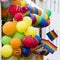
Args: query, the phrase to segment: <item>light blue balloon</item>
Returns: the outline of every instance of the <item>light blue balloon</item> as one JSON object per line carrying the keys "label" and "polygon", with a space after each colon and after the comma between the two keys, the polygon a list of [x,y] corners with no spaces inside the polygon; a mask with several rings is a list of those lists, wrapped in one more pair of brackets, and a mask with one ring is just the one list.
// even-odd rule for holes
{"label": "light blue balloon", "polygon": [[2,7],[7,8],[11,5],[12,0],[7,1],[9,2],[2,2]]}

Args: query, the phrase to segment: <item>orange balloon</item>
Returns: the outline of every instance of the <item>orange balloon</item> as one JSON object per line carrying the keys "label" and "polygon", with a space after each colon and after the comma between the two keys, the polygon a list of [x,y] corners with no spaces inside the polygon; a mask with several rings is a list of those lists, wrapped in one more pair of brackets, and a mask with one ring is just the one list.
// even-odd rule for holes
{"label": "orange balloon", "polygon": [[16,49],[20,47],[21,45],[21,40],[18,38],[13,38],[10,43],[10,44],[12,47],[12,48]]}
{"label": "orange balloon", "polygon": [[16,29],[16,25],[12,22],[6,22],[3,26],[3,33],[7,35],[13,35],[11,34],[15,33]]}
{"label": "orange balloon", "polygon": [[4,17],[8,16],[8,9],[6,8],[2,8],[1,12],[2,10],[2,17]]}
{"label": "orange balloon", "polygon": [[12,0],[12,4],[14,5],[18,5],[21,6],[21,1],[19,0]]}
{"label": "orange balloon", "polygon": [[13,55],[16,56],[20,56],[21,54],[22,53],[20,48],[16,49],[13,49]]}

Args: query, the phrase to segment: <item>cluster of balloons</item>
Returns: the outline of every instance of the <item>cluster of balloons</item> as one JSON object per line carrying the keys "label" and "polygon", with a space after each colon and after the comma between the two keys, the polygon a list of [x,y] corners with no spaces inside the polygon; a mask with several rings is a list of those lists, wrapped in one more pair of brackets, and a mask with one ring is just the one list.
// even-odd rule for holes
{"label": "cluster of balloons", "polygon": [[2,2],[3,4],[1,5],[5,8],[9,7],[8,10],[10,14],[11,14],[13,18],[12,17],[12,21],[9,21],[5,22],[2,28],[3,30],[3,34],[4,34],[2,38],[2,43],[3,45],[1,53],[4,58],[7,58],[11,56],[11,55],[18,56],[28,56],[32,53],[31,52],[35,51],[35,49],[39,44],[40,46],[41,39],[39,35],[37,35],[37,32],[35,27],[34,26],[36,25],[41,27],[39,28],[42,28],[48,26],[50,23],[50,19],[49,18],[51,15],[51,11],[48,9],[44,10],[46,11],[42,13],[41,10],[38,9],[34,7],[33,8],[29,6],[28,7],[25,1],[15,0],[17,1],[12,1],[12,5],[11,3],[11,0],[9,0],[10,2],[9,3],[7,2]]}
{"label": "cluster of balloons", "polygon": [[[12,16],[19,16],[19,14],[16,14],[16,13],[22,13],[23,16],[29,16],[32,19],[32,23],[33,25],[37,25],[40,26],[42,29],[43,27],[47,27],[50,24],[50,18],[49,18],[51,16],[51,11],[48,9],[45,10],[46,11],[41,14],[41,15],[36,15],[40,13],[37,13],[38,11],[37,12],[34,12],[34,14],[32,14],[33,11],[31,11],[31,7],[25,6],[25,7],[21,8],[18,5],[12,5],[9,7],[9,11]],[[36,9],[38,10],[37,8]],[[34,10],[35,10],[35,9]],[[40,10],[39,10],[40,11]],[[22,16],[21,17],[22,17]],[[19,19],[18,20],[19,20]]]}
{"label": "cluster of balloons", "polygon": [[[20,55],[24,55],[25,57],[26,55],[30,55],[31,51],[32,48],[34,48],[40,44],[40,40],[41,40],[40,36],[36,35],[36,29],[32,26],[32,19],[29,17],[28,16],[23,17],[23,15],[21,13],[18,13],[14,16],[13,21],[9,21],[5,23],[5,24],[3,25],[3,33],[4,33],[4,36],[2,37],[2,44],[3,44],[3,47],[2,47],[2,55],[3,57],[7,58],[7,57],[10,57],[11,55],[14,55],[14,56],[20,56]],[[17,17],[16,15],[18,15]],[[14,20],[16,20],[16,22]],[[9,49],[9,50],[8,50]],[[7,52],[6,52],[7,51]],[[6,54],[7,53],[7,54]]]}

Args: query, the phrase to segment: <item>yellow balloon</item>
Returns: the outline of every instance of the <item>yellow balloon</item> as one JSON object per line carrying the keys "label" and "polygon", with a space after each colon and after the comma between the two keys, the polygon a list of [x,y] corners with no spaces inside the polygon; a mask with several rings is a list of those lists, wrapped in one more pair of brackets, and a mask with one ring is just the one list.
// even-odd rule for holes
{"label": "yellow balloon", "polygon": [[35,28],[31,26],[27,27],[29,28],[23,33],[27,36],[32,35],[30,36],[35,37],[37,32]]}
{"label": "yellow balloon", "polygon": [[16,26],[17,22],[16,19],[15,21],[13,17],[13,22],[14,22]]}
{"label": "yellow balloon", "polygon": [[44,20],[48,20],[48,15],[46,13],[44,18],[46,19]]}
{"label": "yellow balloon", "polygon": [[22,0],[21,3],[21,7],[25,7],[26,5],[26,1]]}
{"label": "yellow balloon", "polygon": [[33,25],[32,24],[32,19],[29,17],[27,16],[23,18],[23,22],[24,20],[28,25],[29,26]]}
{"label": "yellow balloon", "polygon": [[7,58],[11,56],[13,52],[12,47],[9,45],[4,45],[2,48],[2,49],[1,53],[4,58]]}
{"label": "yellow balloon", "polygon": [[37,21],[40,16],[36,14],[33,15],[36,17]]}
{"label": "yellow balloon", "polygon": [[24,21],[21,21],[17,23],[16,27],[18,32],[22,33],[28,28],[28,24]]}

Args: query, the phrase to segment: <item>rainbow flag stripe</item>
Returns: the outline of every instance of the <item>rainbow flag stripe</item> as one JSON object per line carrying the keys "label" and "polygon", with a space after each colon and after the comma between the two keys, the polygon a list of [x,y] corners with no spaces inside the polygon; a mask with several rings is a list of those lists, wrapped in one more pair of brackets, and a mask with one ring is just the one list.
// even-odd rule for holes
{"label": "rainbow flag stripe", "polygon": [[58,37],[58,35],[56,34],[54,30],[53,30],[49,32],[48,31],[47,35],[52,42],[54,39]]}
{"label": "rainbow flag stripe", "polygon": [[55,51],[51,49],[48,45],[44,45],[44,48],[48,50],[49,52],[53,54],[54,52]]}
{"label": "rainbow flag stripe", "polygon": [[46,48],[49,52],[54,53],[57,49],[57,47],[52,43],[48,40],[43,39],[40,41],[44,44],[44,48]]}

